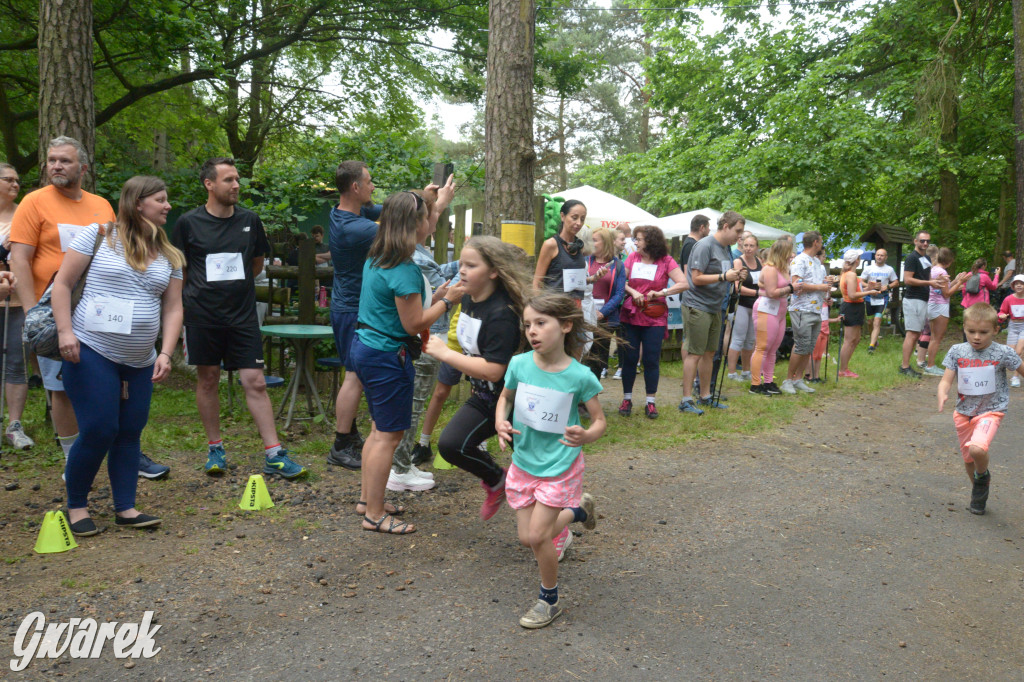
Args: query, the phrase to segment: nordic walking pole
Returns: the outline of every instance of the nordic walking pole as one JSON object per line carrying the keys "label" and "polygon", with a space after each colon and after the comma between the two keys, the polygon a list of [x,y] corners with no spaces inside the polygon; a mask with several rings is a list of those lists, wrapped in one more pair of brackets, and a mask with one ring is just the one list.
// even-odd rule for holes
{"label": "nordic walking pole", "polygon": [[[720,364],[719,371],[713,378],[713,384],[711,393],[712,405],[719,403],[724,382],[724,374],[726,374],[728,369],[728,347],[731,342],[731,338],[735,322],[735,318],[732,324],[729,324],[729,333],[726,339],[724,325],[720,339]],[[727,309],[726,321],[728,321],[729,314],[734,314],[738,297],[737,293],[731,293],[729,303]]]}

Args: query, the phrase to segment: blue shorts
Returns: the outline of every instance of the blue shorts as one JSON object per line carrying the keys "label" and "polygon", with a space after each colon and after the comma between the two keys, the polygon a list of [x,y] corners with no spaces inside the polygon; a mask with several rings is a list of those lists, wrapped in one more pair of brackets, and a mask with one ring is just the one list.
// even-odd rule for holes
{"label": "blue shorts", "polygon": [[356,331],[358,312],[337,312],[332,309],[330,313],[330,319],[339,359],[346,370],[351,371],[355,369],[349,359],[349,350]]}
{"label": "blue shorts", "polygon": [[351,367],[362,384],[369,411],[377,430],[383,432],[401,432],[410,428],[412,411],[415,373],[414,364],[407,352],[382,351],[369,347],[354,334],[348,357]]}
{"label": "blue shorts", "polygon": [[442,384],[450,387],[458,385],[462,378],[462,373],[444,362],[441,362],[438,370],[437,381]]}

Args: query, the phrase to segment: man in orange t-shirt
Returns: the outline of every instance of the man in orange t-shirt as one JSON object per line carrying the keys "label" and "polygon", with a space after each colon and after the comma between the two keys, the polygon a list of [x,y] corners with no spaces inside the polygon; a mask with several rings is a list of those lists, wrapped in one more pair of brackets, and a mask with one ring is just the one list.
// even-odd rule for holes
{"label": "man in orange t-shirt", "polygon": [[[104,224],[115,220],[115,213],[106,199],[82,190],[81,181],[88,164],[86,152],[81,143],[73,138],[62,136],[49,141],[46,172],[51,184],[27,195],[19,205],[12,220],[10,266],[17,279],[17,291],[26,311],[36,304],[63,261],[64,253],[79,230],[93,223]],[[77,422],[60,377],[62,361],[38,357],[44,385],[52,394],[52,414],[55,429],[66,457],[78,434]]]}

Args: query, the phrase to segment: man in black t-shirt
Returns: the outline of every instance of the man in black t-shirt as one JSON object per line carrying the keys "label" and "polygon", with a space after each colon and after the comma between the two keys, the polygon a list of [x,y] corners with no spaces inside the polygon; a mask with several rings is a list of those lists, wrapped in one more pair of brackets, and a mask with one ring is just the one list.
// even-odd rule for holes
{"label": "man in black t-shirt", "polygon": [[909,254],[904,263],[904,289],[902,306],[906,333],[903,345],[902,362],[899,373],[918,379],[923,375],[910,366],[910,361],[927,319],[929,287],[940,288],[948,284],[948,277],[943,281],[933,280],[930,275],[932,264],[925,254],[930,243],[930,234],[925,231],[919,231],[914,238],[915,249]]}
{"label": "man in black t-shirt", "polygon": [[196,366],[198,382],[196,393],[197,407],[208,438],[208,459],[204,468],[208,475],[218,475],[226,471],[225,452],[219,424],[220,407],[218,390],[221,369],[238,370],[248,406],[264,443],[266,460],[263,472],[293,478],[306,474],[306,468],[293,462],[279,443],[263,372],[262,342],[256,310],[254,277],[262,271],[264,258],[270,250],[261,220],[255,213],[238,206],[239,175],[231,158],[210,159],[202,167],[200,177],[208,192],[207,203],[182,215],[175,225],[173,242],[184,252],[186,263],[183,296],[186,358],[189,364]]}
{"label": "man in black t-shirt", "polygon": [[[697,214],[691,220],[690,233],[683,241],[679,263],[685,277],[687,271],[690,254],[695,244],[702,239],[710,234],[710,218],[702,214]],[[685,342],[686,330],[684,326],[681,336],[684,342],[681,345],[681,358],[685,364],[688,355]]]}

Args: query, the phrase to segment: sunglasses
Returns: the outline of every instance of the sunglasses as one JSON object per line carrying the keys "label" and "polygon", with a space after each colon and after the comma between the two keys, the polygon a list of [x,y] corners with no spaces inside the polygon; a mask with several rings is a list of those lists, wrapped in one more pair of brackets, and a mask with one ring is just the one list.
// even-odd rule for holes
{"label": "sunglasses", "polygon": [[410,194],[415,197],[416,207],[417,211],[421,210],[423,206],[423,198],[418,194],[414,192],[406,190],[406,193]]}

